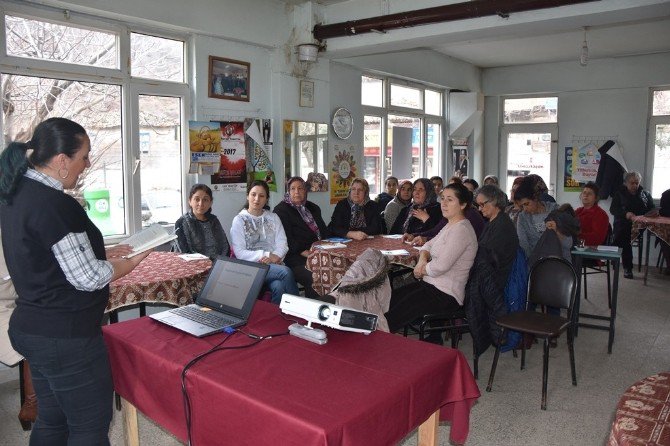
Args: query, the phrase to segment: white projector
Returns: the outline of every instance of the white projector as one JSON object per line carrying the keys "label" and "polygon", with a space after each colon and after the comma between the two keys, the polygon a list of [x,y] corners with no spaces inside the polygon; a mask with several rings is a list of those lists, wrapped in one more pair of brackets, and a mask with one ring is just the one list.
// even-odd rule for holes
{"label": "white projector", "polygon": [[280,309],[286,314],[302,318],[308,321],[308,327],[311,327],[311,323],[316,323],[336,329],[361,333],[368,334],[376,329],[378,316],[374,314],[332,304],[321,301],[288,294],[283,294],[280,305]]}

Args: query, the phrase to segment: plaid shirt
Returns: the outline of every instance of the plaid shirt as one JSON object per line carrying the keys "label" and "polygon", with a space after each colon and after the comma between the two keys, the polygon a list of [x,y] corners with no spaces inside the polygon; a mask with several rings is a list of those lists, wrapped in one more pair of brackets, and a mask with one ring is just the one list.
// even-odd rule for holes
{"label": "plaid shirt", "polygon": [[[111,263],[105,260],[97,259],[86,233],[69,233],[55,244],[51,248],[69,283],[79,290],[84,291],[93,291],[102,288],[111,281],[113,274],[113,267]],[[63,184],[51,177],[33,169],[28,169],[25,176],[55,189],[63,191]]]}

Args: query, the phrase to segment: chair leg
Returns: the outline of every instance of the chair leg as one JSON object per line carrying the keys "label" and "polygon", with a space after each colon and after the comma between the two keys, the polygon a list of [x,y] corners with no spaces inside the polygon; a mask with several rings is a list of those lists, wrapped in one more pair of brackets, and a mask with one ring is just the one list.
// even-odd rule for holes
{"label": "chair leg", "polygon": [[492,385],[497,365],[500,353],[501,343],[506,331],[504,328],[499,336],[499,341],[496,347],[495,351],[492,365],[488,382],[486,389],[487,392],[491,392],[492,388]]}
{"label": "chair leg", "polygon": [[473,374],[475,379],[478,380],[478,360],[479,356],[478,355],[473,353]]}
{"label": "chair leg", "polygon": [[543,363],[542,389],[542,398],[541,409],[546,411],[547,390],[548,370],[549,348],[549,338],[544,338]]}
{"label": "chair leg", "polygon": [[606,262],[606,272],[607,282],[608,302],[608,308],[611,309],[611,296],[612,294],[611,289],[611,285],[610,262],[608,259]]}
{"label": "chair leg", "polygon": [[577,385],[576,374],[575,362],[574,347],[574,341],[573,328],[574,327],[570,326],[567,331],[567,337],[568,343],[569,355],[571,370],[571,375],[573,387]]}
{"label": "chair leg", "polygon": [[583,278],[584,286],[583,284],[584,295],[584,299],[587,300],[588,300],[588,296],[587,291],[588,290],[587,283],[587,268],[585,267],[583,267]]}
{"label": "chair leg", "polygon": [[524,370],[525,366],[525,359],[526,351],[525,344],[522,344],[521,359],[521,361],[520,370]]}

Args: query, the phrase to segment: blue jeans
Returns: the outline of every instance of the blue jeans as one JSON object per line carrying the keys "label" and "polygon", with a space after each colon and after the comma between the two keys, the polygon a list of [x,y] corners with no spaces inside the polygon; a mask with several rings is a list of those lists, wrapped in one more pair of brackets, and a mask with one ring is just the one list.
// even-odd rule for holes
{"label": "blue jeans", "polygon": [[265,279],[265,285],[271,290],[272,295],[271,303],[280,304],[283,293],[298,295],[299,291],[292,271],[289,267],[283,265],[271,264],[270,263],[268,272]]}
{"label": "blue jeans", "polygon": [[38,416],[31,433],[30,446],[109,446],[108,432],[112,416],[112,405],[113,385],[107,351],[101,334],[90,338],[55,338],[26,334],[10,328],[9,335],[13,347],[29,361],[38,404]]}

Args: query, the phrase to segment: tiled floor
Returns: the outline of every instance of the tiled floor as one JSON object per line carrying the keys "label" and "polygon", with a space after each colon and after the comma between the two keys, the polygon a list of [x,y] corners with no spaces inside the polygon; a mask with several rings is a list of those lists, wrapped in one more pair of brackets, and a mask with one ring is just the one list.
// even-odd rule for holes
{"label": "tiled floor", "polygon": [[[615,342],[612,354],[607,354],[607,332],[582,328],[576,341],[576,363],[578,387],[571,386],[568,354],[564,336],[560,339],[558,348],[551,350],[550,356],[547,411],[540,411],[542,350],[539,344],[528,350],[526,370],[519,370],[519,360],[508,353],[501,356],[492,393],[485,392],[493,351],[489,350],[480,359],[480,376],[479,383],[482,395],[471,414],[471,430],[467,445],[605,445],[616,405],[620,396],[628,386],[640,379],[656,372],[670,369],[670,276],[662,276],[655,273],[650,274],[649,284],[645,288],[638,273],[634,281],[621,278]],[[0,442],[6,446],[28,445],[28,434],[22,431],[16,417],[18,401],[18,378],[16,370],[1,370],[0,378]],[[582,302],[582,311],[602,313],[608,311],[604,291],[604,274],[589,277],[589,302]],[[141,444],[147,446],[170,446],[181,444],[150,421],[140,419]],[[110,434],[112,445],[123,445],[121,412],[115,412]],[[471,342],[467,334],[461,343],[460,349],[471,356]],[[441,444],[447,444],[449,426],[440,426]],[[416,445],[416,435],[412,434],[401,444],[408,446]]]}

